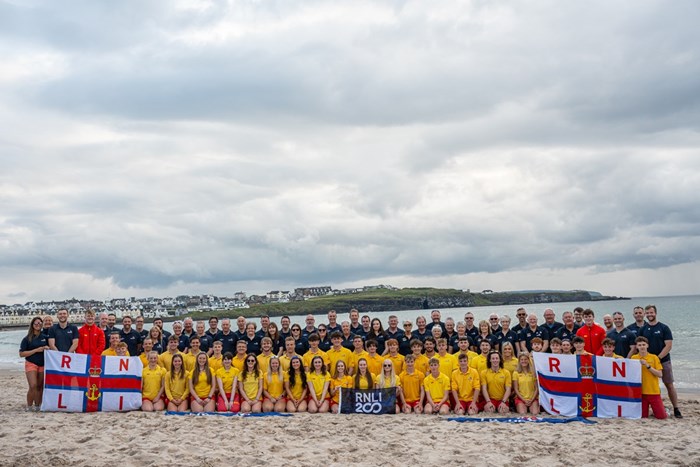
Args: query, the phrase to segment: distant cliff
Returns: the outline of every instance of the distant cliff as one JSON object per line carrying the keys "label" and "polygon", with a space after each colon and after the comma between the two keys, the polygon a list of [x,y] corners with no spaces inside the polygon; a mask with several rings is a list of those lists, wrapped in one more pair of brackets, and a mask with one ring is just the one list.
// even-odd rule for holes
{"label": "distant cliff", "polygon": [[472,293],[454,289],[418,288],[406,288],[398,290],[378,290],[342,295],[332,295],[285,303],[273,303],[261,305],[254,305],[244,310],[233,310],[216,314],[220,317],[249,316],[258,316],[266,314],[271,316],[325,313],[332,308],[339,313],[346,313],[353,308],[357,309],[362,313],[415,309],[442,309],[462,307],[501,305],[522,305],[539,303],[574,302],[627,299],[623,297],[603,296],[596,292],[580,291],[555,291]]}

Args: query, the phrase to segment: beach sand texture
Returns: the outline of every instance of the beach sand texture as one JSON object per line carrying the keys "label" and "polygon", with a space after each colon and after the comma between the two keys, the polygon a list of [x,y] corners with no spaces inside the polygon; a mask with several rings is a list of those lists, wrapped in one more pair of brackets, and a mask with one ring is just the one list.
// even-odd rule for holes
{"label": "beach sand texture", "polygon": [[211,466],[228,465],[292,465],[307,466],[382,465],[397,466],[496,465],[700,465],[700,446],[698,442],[700,405],[695,394],[682,396],[681,408],[686,418],[679,420],[597,420],[598,424],[517,424],[449,422],[437,416],[413,415],[316,415],[302,414],[289,417],[242,418],[234,417],[183,417],[138,412],[78,414],[56,413],[28,413],[23,410],[26,390],[25,375],[20,371],[1,370],[0,382],[7,396],[0,401],[0,466],[67,465],[109,465],[132,466],[189,465]]}

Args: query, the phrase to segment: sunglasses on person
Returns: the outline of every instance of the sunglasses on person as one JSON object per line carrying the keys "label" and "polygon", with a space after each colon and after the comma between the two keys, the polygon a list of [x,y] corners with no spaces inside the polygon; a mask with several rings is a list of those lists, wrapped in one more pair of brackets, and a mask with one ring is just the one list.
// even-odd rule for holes
{"label": "sunglasses on person", "polygon": [[386,368],[391,368],[392,366],[392,364],[384,364],[383,367]]}
{"label": "sunglasses on person", "polygon": [[257,361],[254,359],[247,359],[247,362],[249,363],[253,362],[251,363],[254,363]]}

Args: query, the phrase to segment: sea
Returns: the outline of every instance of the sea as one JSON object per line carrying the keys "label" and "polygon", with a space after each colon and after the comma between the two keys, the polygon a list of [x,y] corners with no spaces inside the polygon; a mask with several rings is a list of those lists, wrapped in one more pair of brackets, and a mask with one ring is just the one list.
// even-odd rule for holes
{"label": "sea", "polygon": [[[553,308],[559,322],[563,311],[571,311],[577,306],[594,309],[597,322],[601,323],[603,315],[619,311],[624,314],[626,325],[633,323],[632,309],[636,306],[657,305],[657,319],[671,328],[673,335],[673,348],[671,353],[676,387],[681,392],[700,393],[700,360],[697,353],[700,348],[700,325],[695,321],[700,318],[700,294],[690,296],[636,297],[626,300],[579,302],[569,302],[523,305],[529,313],[537,313],[541,325],[543,312],[547,308]],[[23,359],[19,358],[19,345],[28,330],[22,329],[13,329],[0,332],[0,369],[23,369]],[[512,324],[516,324],[515,311],[520,305],[493,306],[441,309],[442,319],[453,317],[456,322],[461,321],[468,310],[475,315],[475,323],[488,317],[491,313],[496,313],[500,316],[506,314],[512,318]],[[423,315],[430,321],[430,310],[396,310],[369,314],[372,318],[377,317],[385,324],[390,315],[397,315],[400,321],[408,319],[414,322],[417,317]],[[305,315],[289,317],[292,322],[304,326]],[[327,320],[325,314],[315,315],[317,325]],[[347,315],[339,314],[338,322],[348,319]],[[166,323],[166,328],[171,328],[172,323]],[[280,318],[273,318],[278,324]]]}

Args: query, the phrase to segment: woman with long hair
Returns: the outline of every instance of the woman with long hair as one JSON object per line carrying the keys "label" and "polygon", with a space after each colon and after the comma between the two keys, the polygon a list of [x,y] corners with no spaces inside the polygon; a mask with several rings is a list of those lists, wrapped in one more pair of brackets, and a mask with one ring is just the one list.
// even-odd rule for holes
{"label": "woman with long hair", "polygon": [[503,362],[500,355],[497,351],[491,351],[488,356],[489,367],[480,374],[480,382],[482,386],[483,403],[480,408],[490,413],[509,413],[509,400],[511,393],[512,379],[511,375],[507,370],[503,368]]}
{"label": "woman with long hair", "polygon": [[306,400],[308,391],[307,378],[301,358],[296,355],[290,358],[290,365],[287,374],[285,374],[285,388],[287,396],[287,412],[304,412],[308,409]]}
{"label": "woman with long hair", "polygon": [[167,408],[170,411],[184,412],[188,411],[189,403],[189,376],[184,367],[184,361],[182,355],[178,353],[172,357],[171,366],[171,370],[166,373],[165,378],[165,389]]}
{"label": "woman with long hair", "polygon": [[153,345],[152,350],[157,352],[159,355],[162,354],[167,347],[167,343],[163,341],[163,335],[162,331],[159,327],[154,325],[150,328],[148,336],[152,339]]}
{"label": "woman with long hair", "polygon": [[364,357],[357,359],[357,371],[354,378],[354,389],[374,389],[376,377],[374,377],[368,368],[368,364],[366,359]]}
{"label": "woman with long hair", "polygon": [[284,376],[279,358],[275,355],[270,358],[267,371],[264,376],[263,389],[264,398],[262,408],[262,412],[284,412],[287,402],[284,396]]}
{"label": "woman with long hair", "polygon": [[245,365],[240,375],[239,384],[239,389],[241,396],[241,412],[245,413],[256,412],[261,412],[262,406],[261,402],[263,387],[263,378],[260,372],[257,359],[254,353],[248,353],[245,361]]}
{"label": "woman with long hair", "polygon": [[43,332],[43,320],[39,317],[34,317],[30,323],[27,334],[20,343],[19,356],[25,359],[25,374],[28,384],[28,391],[26,396],[27,406],[27,410],[39,411],[43,395],[44,377],[44,351],[49,349],[47,336]]}
{"label": "woman with long hair", "polygon": [[382,371],[377,379],[377,388],[380,389],[396,388],[396,412],[397,414],[401,412],[400,407],[405,404],[401,386],[401,382],[395,372],[395,368],[391,359],[388,358],[384,360],[382,367]]}
{"label": "woman with long hair", "polygon": [[311,370],[307,377],[307,383],[309,387],[309,394],[308,409],[309,413],[324,413],[329,411],[329,394],[330,376],[326,370],[326,366],[322,356],[314,356],[311,362]]}
{"label": "woman with long hair", "polygon": [[512,375],[512,384],[515,395],[515,403],[516,409],[519,414],[527,414],[528,410],[533,415],[538,415],[540,411],[538,399],[538,392],[537,377],[528,352],[521,352],[518,358],[518,364],[516,369]]}
{"label": "woman with long hair", "polygon": [[330,393],[331,397],[330,406],[331,413],[338,413],[340,406],[340,395],[341,389],[349,389],[353,387],[353,377],[347,374],[347,366],[343,360],[338,360],[336,363],[332,379],[330,383]]}
{"label": "woman with long hair", "polygon": [[142,411],[146,412],[161,411],[165,409],[165,404],[163,400],[164,388],[164,378],[167,372],[164,368],[158,365],[158,353],[151,350],[148,354],[148,365],[142,371]]}
{"label": "woman with long hair", "polygon": [[377,317],[371,320],[370,330],[365,338],[365,342],[371,340],[375,340],[377,344],[377,354],[382,356],[385,352],[385,343],[387,339],[387,335],[380,320]]}
{"label": "woman with long hair", "polygon": [[213,396],[216,389],[215,381],[208,364],[208,358],[205,352],[199,352],[196,359],[196,364],[190,375],[189,382],[190,393],[192,398],[191,407],[193,412],[213,412],[215,409],[216,402]]}
{"label": "woman with long hair", "polygon": [[514,349],[512,344],[508,341],[503,341],[501,344],[501,351],[503,362],[503,367],[511,373],[511,375],[515,371],[518,364],[518,359],[514,355]]}
{"label": "woman with long hair", "polygon": [[272,342],[272,354],[279,356],[284,350],[284,342],[279,331],[277,324],[270,321],[267,332],[265,336],[270,338]]}
{"label": "woman with long hair", "polygon": [[218,393],[216,409],[220,412],[230,412],[237,413],[240,409],[240,399],[237,391],[239,371],[231,365],[233,356],[229,351],[221,357],[222,366],[215,371],[217,383]]}

